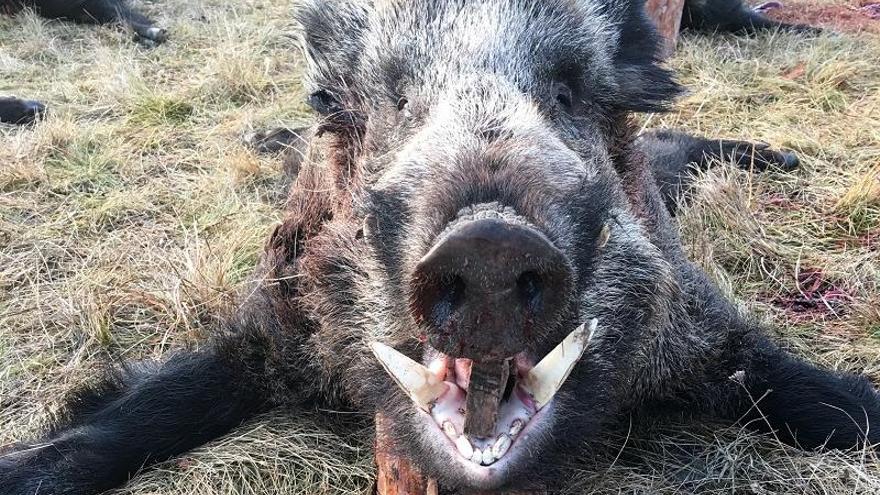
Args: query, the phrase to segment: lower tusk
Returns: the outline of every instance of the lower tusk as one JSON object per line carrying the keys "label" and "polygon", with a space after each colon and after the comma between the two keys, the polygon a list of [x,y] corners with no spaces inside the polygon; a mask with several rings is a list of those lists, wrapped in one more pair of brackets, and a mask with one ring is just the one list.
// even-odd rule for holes
{"label": "lower tusk", "polygon": [[447,387],[440,378],[427,368],[387,345],[377,342],[371,342],[370,348],[385,370],[418,407],[429,413],[433,403],[447,391]]}
{"label": "lower tusk", "polygon": [[538,410],[547,405],[568,377],[575,364],[581,359],[597,327],[597,319],[592,319],[588,330],[584,323],[572,332],[537,364],[528,373],[524,379],[522,386],[532,397]]}

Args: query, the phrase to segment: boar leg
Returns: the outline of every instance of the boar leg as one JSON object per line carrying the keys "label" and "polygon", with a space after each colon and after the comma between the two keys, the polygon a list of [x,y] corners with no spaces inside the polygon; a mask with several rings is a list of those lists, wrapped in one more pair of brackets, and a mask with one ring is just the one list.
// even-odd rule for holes
{"label": "boar leg", "polygon": [[134,30],[140,40],[145,40],[156,45],[167,40],[167,32],[163,29],[156,27],[152,21],[142,14],[131,9],[124,1],[116,0],[86,0],[81,2],[51,1],[44,2],[39,5],[39,13],[45,17],[69,19],[81,23],[108,24],[118,22],[128,25]]}
{"label": "boar leg", "polygon": [[[807,449],[820,448],[847,449],[880,444],[880,394],[865,376],[836,372],[818,367],[786,352],[761,334],[754,334],[736,342],[741,344],[736,354],[730,361],[729,376],[712,377],[705,382],[716,382],[715,388],[708,388],[705,396],[696,402],[704,404],[718,404],[721,409],[720,416],[741,422],[755,429],[772,432],[780,441]],[[690,404],[689,409],[700,405]]]}
{"label": "boar leg", "polygon": [[294,128],[282,127],[261,131],[257,131],[250,134],[245,137],[245,143],[259,153],[272,153],[294,149],[299,150],[303,152],[307,146],[313,133],[311,126],[305,126]]}
{"label": "boar leg", "polygon": [[771,19],[747,6],[742,0],[687,0],[681,22],[682,29],[691,29],[712,32],[728,32],[744,34],[753,34],[759,31],[775,29],[812,34],[820,33],[821,29],[806,25],[785,23]]}
{"label": "boar leg", "polygon": [[[145,466],[164,460],[201,445],[223,434],[269,406],[267,383],[253,378],[264,366],[254,341],[260,333],[253,331],[247,341],[227,338],[199,351],[180,352],[161,364],[135,363],[111,373],[100,382],[67,401],[65,419],[36,441],[15,445],[7,452],[0,453],[0,493],[76,494],[85,495],[100,493],[123,483]],[[247,349],[247,357],[240,356],[242,349]]]}
{"label": "boar leg", "polygon": [[799,160],[793,151],[772,149],[767,143],[720,139],[709,139],[672,131],[654,131],[638,136],[637,145],[647,158],[665,204],[672,215],[681,200],[686,200],[694,172],[707,170],[720,163],[732,163],[745,170],[761,172],[771,169],[789,171],[799,167]]}
{"label": "boar leg", "polygon": [[155,44],[161,44],[168,40],[168,34],[166,30],[158,27],[148,18],[144,15],[123,4],[117,7],[118,14],[118,19],[129,25],[135,32],[140,40],[145,40]]}
{"label": "boar leg", "polygon": [[311,140],[314,135],[314,129],[310,126],[294,128],[281,127],[265,131],[257,131],[246,136],[244,140],[247,145],[259,153],[273,153],[282,152],[282,160],[284,176],[281,186],[285,192],[298,176],[301,166],[306,157]]}
{"label": "boar leg", "polygon": [[19,125],[26,125],[34,123],[45,115],[46,111],[46,106],[38,101],[30,100],[25,100],[13,97],[0,97],[0,123]]}

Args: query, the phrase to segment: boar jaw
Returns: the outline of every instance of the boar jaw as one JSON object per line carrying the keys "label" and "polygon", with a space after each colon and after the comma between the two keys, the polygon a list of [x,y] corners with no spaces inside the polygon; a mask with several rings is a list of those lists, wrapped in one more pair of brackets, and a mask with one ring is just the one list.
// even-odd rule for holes
{"label": "boar jaw", "polygon": [[382,366],[419,409],[428,414],[437,430],[448,439],[448,446],[475,467],[495,466],[520,445],[527,442],[530,423],[535,422],[569,375],[574,366],[583,355],[597,325],[597,320],[592,320],[588,326],[582,325],[572,332],[536,365],[532,367],[525,356],[519,354],[512,359],[514,364],[510,380],[516,380],[511,393],[499,404],[494,432],[476,437],[465,432],[465,415],[472,362],[468,359],[458,359],[444,355],[432,349],[429,366],[422,365],[384,344],[373,342],[370,346]]}

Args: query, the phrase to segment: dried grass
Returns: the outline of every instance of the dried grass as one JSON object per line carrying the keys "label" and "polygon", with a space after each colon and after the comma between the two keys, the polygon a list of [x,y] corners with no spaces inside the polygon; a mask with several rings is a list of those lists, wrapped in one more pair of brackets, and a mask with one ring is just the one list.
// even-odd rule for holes
{"label": "dried grass", "polygon": [[[0,425],[0,444],[30,436],[46,421],[51,403],[92,374],[106,360],[158,358],[173,347],[199,342],[242,285],[279,213],[276,204],[277,160],[255,155],[238,143],[249,130],[282,124],[297,125],[307,121],[297,77],[301,65],[290,38],[292,1],[169,0],[142,6],[171,30],[173,41],[155,50],[142,50],[115,28],[72,26],[27,15],[0,19],[0,92],[43,99],[52,104],[50,119],[33,129],[0,128]],[[648,117],[648,126],[681,127],[712,136],[749,137],[798,150],[804,166],[796,173],[752,175],[722,167],[702,176],[695,200],[680,213],[683,240],[694,258],[748,309],[762,316],[794,350],[824,365],[880,377],[880,206],[877,181],[880,153],[880,39],[871,35],[826,35],[814,40],[781,33],[750,38],[685,36],[673,63],[692,92],[669,115]],[[575,480],[573,493],[880,493],[880,462],[868,452],[806,453],[739,429],[665,425],[621,439]],[[119,494],[367,493],[372,473],[369,432],[359,427],[336,433],[315,417],[278,414],[247,423],[228,436],[138,478]]]}

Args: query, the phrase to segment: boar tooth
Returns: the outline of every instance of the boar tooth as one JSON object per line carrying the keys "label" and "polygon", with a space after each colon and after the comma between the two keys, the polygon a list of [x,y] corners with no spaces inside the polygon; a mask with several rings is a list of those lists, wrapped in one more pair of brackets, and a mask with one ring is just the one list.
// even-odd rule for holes
{"label": "boar tooth", "polygon": [[387,345],[377,342],[372,342],[370,347],[374,354],[385,369],[403,391],[407,393],[416,405],[428,413],[433,402],[446,392],[447,387],[440,378],[425,367]]}
{"label": "boar tooth", "polygon": [[482,457],[481,461],[482,465],[490,465],[495,461],[495,457],[493,453],[493,449],[488,446],[482,451]]}
{"label": "boar tooth", "polygon": [[483,454],[480,448],[473,448],[473,453],[470,459],[473,462],[479,465],[482,462]]}
{"label": "boar tooth", "polygon": [[443,422],[442,428],[445,434],[454,440],[457,436],[458,438],[458,433],[455,427],[449,420]]}
{"label": "boar tooth", "polygon": [[566,380],[574,366],[582,356],[597,326],[597,319],[592,319],[589,329],[585,329],[585,323],[572,332],[537,364],[529,371],[524,380],[523,387],[532,397],[538,410],[544,407],[552,398]]}
{"label": "boar tooth", "polygon": [[460,454],[465,458],[472,459],[475,453],[473,447],[468,439],[465,435],[461,435],[456,439],[455,444]]}
{"label": "boar tooth", "polygon": [[509,431],[509,435],[513,437],[517,436],[524,427],[524,422],[520,419],[516,419],[511,423]]}
{"label": "boar tooth", "polygon": [[500,459],[504,455],[505,455],[511,446],[512,442],[511,438],[505,434],[501,434],[497,439],[492,448],[492,453],[496,459]]}

